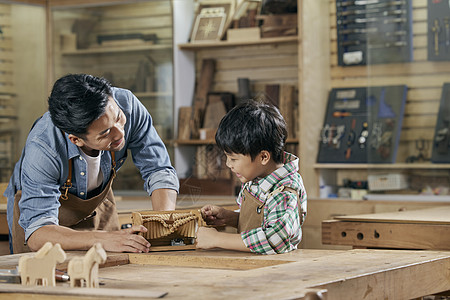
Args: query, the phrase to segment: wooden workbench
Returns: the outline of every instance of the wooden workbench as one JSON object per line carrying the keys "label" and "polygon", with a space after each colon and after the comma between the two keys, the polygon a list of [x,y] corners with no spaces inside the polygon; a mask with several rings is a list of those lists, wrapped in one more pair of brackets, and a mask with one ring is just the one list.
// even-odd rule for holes
{"label": "wooden workbench", "polygon": [[[57,299],[62,296],[72,299],[96,299],[100,296],[116,299],[123,297],[135,299],[164,297],[164,299],[311,299],[322,291],[328,299],[409,299],[449,290],[448,270],[450,269],[450,252],[389,250],[306,250],[300,249],[287,254],[266,256],[226,251],[195,251],[165,252],[146,254],[117,254],[109,253],[107,263],[99,272],[101,286],[97,289],[70,288],[68,282],[58,284],[52,288],[29,288],[11,284],[0,284],[0,299],[29,299],[32,293],[34,299],[49,299],[51,294]],[[0,256],[0,268],[15,268],[20,255]],[[69,252],[68,259],[84,253]],[[66,263],[57,268],[64,269]]]}
{"label": "wooden workbench", "polygon": [[322,243],[329,245],[347,245],[355,247],[379,248],[408,249],[450,250],[450,206],[443,206],[417,210],[392,212],[386,213],[367,214],[343,216],[338,216],[331,220],[326,220],[322,222]]}

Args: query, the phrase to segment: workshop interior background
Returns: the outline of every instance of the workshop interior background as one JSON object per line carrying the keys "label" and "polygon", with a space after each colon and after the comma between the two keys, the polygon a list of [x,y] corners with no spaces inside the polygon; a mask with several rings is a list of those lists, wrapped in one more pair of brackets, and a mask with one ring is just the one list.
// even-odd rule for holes
{"label": "workshop interior background", "polygon": [[[0,1],[0,191],[5,188],[33,121],[46,111],[46,101],[53,82],[64,74],[81,72],[105,77],[117,86],[131,89],[153,115],[155,127],[165,143],[180,179],[181,187],[180,197],[235,197],[239,184],[225,165],[224,156],[215,146],[214,135],[221,117],[243,99],[254,98],[275,103],[285,118],[289,129],[287,150],[300,157],[300,169],[308,195],[308,217],[305,227],[303,247],[328,247],[320,244],[320,222],[331,215],[385,211],[449,201],[450,142],[450,5],[448,1],[418,0],[369,0],[359,1],[337,0],[247,0],[57,1]],[[143,182],[130,157],[119,173],[113,189],[125,199],[144,197]],[[1,206],[7,201],[1,196]]]}

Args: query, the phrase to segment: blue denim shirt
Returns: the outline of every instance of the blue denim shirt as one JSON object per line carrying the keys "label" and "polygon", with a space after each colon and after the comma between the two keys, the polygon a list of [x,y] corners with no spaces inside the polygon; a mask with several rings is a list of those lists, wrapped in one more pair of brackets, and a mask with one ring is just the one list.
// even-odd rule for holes
{"label": "blue denim shirt", "polygon": [[[26,241],[34,231],[45,225],[58,224],[58,216],[60,189],[68,178],[68,161],[73,157],[73,168],[72,187],[68,192],[86,200],[87,192],[87,164],[80,154],[81,150],[68,139],[68,135],[63,133],[55,126],[51,120],[49,112],[46,112],[36,123],[29,134],[19,162],[15,166],[14,171],[4,195],[7,199],[7,219],[9,228],[12,229],[13,219],[14,196],[17,190],[22,190],[22,196],[19,203],[20,215],[19,224],[25,231]],[[142,104],[129,90],[113,88],[113,97],[126,116],[127,120],[125,127],[125,146],[122,150],[115,153],[116,171],[122,166],[127,157],[127,150],[130,150],[133,161],[139,170],[145,182],[144,189],[151,195],[154,190],[164,188],[173,189],[178,192],[179,182],[175,170],[172,166],[166,148],[152,124],[152,119],[148,111]],[[101,159],[101,169],[104,175],[102,187],[106,185],[111,175],[111,157],[110,152],[104,150]]]}

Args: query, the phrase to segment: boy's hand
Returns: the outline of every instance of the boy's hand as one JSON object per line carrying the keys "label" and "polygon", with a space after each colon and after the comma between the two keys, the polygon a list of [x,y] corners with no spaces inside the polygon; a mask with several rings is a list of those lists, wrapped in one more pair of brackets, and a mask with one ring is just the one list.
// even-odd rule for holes
{"label": "boy's hand", "polygon": [[222,226],[227,225],[227,222],[226,209],[223,208],[218,206],[212,205],[207,205],[201,208],[201,213],[204,220],[206,221],[207,225]]}
{"label": "boy's hand", "polygon": [[215,228],[199,227],[197,233],[197,237],[196,242],[197,240],[196,247],[198,248],[205,249],[209,249],[217,247],[215,240],[217,236],[218,232]]}

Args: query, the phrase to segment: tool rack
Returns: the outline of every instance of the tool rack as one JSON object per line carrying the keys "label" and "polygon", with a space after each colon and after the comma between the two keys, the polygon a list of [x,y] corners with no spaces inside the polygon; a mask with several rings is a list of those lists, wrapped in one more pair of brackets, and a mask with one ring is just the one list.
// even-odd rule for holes
{"label": "tool rack", "polygon": [[410,1],[388,0],[356,0],[358,1],[336,0],[336,10],[338,49],[338,65],[343,66],[401,62],[407,62],[411,61],[413,56],[412,37],[412,29],[411,6]]}

